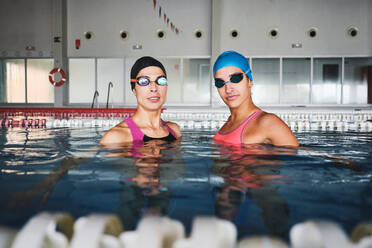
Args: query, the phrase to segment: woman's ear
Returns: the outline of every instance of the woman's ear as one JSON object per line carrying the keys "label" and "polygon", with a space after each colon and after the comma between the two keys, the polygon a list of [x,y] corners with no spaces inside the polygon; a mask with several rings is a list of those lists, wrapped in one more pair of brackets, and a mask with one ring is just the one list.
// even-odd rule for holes
{"label": "woman's ear", "polygon": [[253,82],[248,78],[248,85],[250,89],[253,85]]}
{"label": "woman's ear", "polygon": [[136,89],[134,87],[132,91],[135,96],[136,96]]}

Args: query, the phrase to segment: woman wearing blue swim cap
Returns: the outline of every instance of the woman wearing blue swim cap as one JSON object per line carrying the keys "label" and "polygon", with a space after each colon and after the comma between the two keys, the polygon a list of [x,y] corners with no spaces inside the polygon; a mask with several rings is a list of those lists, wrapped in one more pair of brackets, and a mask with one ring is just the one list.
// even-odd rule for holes
{"label": "woman wearing blue swim cap", "polygon": [[221,98],[229,108],[231,114],[226,122],[214,137],[214,140],[219,143],[241,144],[264,143],[280,146],[299,146],[298,141],[288,126],[278,117],[274,114],[264,112],[253,103],[251,96],[251,89],[253,85],[253,80],[248,60],[242,55],[234,51],[226,51],[219,56],[216,61],[213,68],[213,73],[217,89]]}

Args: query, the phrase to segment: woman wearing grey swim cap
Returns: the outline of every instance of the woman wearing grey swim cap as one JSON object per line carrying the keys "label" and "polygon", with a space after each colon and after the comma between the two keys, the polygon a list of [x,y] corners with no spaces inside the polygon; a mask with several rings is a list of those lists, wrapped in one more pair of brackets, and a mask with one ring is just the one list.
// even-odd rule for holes
{"label": "woman wearing grey swim cap", "polygon": [[221,98],[229,108],[231,114],[226,122],[213,138],[218,143],[240,144],[265,143],[280,146],[299,146],[298,141],[290,129],[280,118],[273,114],[264,112],[253,103],[251,96],[251,89],[253,85],[253,81],[250,67],[247,59],[242,55],[234,51],[228,51],[221,54],[217,59],[213,68],[213,73],[217,89]]}
{"label": "woman wearing grey swim cap", "polygon": [[151,140],[172,141],[177,140],[181,135],[179,126],[175,123],[171,122],[166,122],[161,119],[161,109],[166,100],[167,90],[167,80],[165,68],[159,61],[149,56],[145,56],[136,61],[131,70],[131,79],[130,81],[132,90],[137,100],[137,109],[135,113],[132,117],[126,119],[105,133],[100,142],[101,145],[108,146],[124,144],[129,142],[133,142],[137,145]]}

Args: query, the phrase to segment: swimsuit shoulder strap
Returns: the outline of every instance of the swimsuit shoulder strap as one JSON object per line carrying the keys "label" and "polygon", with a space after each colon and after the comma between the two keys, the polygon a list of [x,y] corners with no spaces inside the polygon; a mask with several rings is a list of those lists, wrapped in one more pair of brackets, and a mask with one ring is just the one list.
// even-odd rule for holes
{"label": "swimsuit shoulder strap", "polygon": [[226,133],[221,133],[221,129],[215,134],[214,138],[215,140],[224,142],[229,143],[239,144],[243,143],[243,134],[247,125],[254,119],[257,118],[255,117],[264,111],[261,110],[257,110],[244,120],[238,127],[231,131]]}
{"label": "swimsuit shoulder strap", "polygon": [[250,121],[254,119],[259,113],[264,112],[261,110],[257,110],[259,111],[256,111],[250,115],[237,127],[233,130],[229,132],[223,134],[219,132],[221,131],[220,130],[217,132],[223,135],[225,135],[233,133],[238,132],[240,133],[242,129],[244,129]]}
{"label": "swimsuit shoulder strap", "polygon": [[241,126],[243,126],[245,128],[249,122],[250,122],[254,119],[255,119],[257,115],[258,115],[262,112],[264,111],[260,109],[261,110],[258,110],[253,113],[243,122]]}
{"label": "swimsuit shoulder strap", "polygon": [[129,118],[125,119],[125,122],[130,130],[132,135],[133,141],[142,141],[144,136],[144,134],[132,119],[130,116]]}
{"label": "swimsuit shoulder strap", "polygon": [[240,134],[241,138],[239,139],[241,139],[241,143],[243,143],[243,134],[248,124],[254,119],[261,113],[264,111],[260,109],[261,110],[256,111],[247,118],[243,123],[244,123],[242,130]]}
{"label": "swimsuit shoulder strap", "polygon": [[177,139],[177,137],[173,130],[172,130],[164,120],[162,120],[162,122],[166,127],[171,134]]}

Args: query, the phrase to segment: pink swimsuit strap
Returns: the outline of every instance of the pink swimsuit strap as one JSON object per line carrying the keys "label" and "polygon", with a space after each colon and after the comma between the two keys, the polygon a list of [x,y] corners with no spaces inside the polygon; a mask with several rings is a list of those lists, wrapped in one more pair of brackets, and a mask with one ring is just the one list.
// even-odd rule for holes
{"label": "pink swimsuit strap", "polygon": [[133,140],[133,142],[139,141],[143,141],[144,134],[132,119],[130,116],[129,118],[128,118],[124,120],[130,130]]}
{"label": "pink swimsuit strap", "polygon": [[[132,136],[134,142],[139,141],[143,141],[144,135],[145,135],[132,119],[130,116],[129,118],[128,118],[124,120],[131,132]],[[173,130],[169,127],[165,121],[161,120],[163,124],[164,125],[165,125],[169,132],[176,138],[178,138],[177,137]]]}
{"label": "pink swimsuit strap", "polygon": [[169,132],[177,139],[177,137],[173,130],[170,128],[166,122],[162,120],[163,125],[165,125]]}
{"label": "pink swimsuit strap", "polygon": [[214,137],[215,140],[229,143],[239,144],[243,143],[243,134],[246,127],[246,126],[262,112],[264,112],[262,110],[258,110],[253,113],[242,123],[236,128],[233,130],[229,132],[225,133],[221,133],[221,131],[219,130]]}

